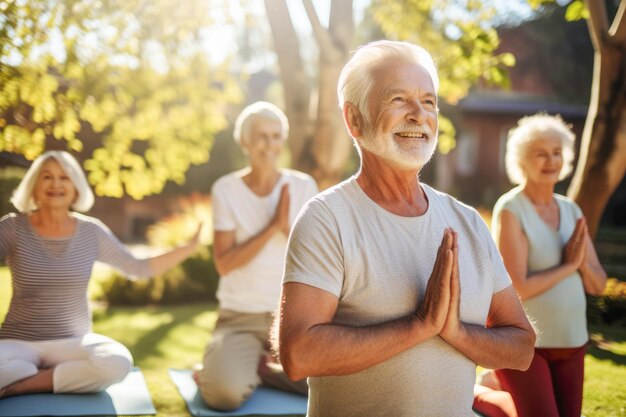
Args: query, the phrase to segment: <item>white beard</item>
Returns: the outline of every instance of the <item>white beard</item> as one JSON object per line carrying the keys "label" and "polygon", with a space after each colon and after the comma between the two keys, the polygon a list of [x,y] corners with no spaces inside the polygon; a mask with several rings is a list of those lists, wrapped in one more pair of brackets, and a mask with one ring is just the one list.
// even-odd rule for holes
{"label": "white beard", "polygon": [[386,161],[391,165],[399,169],[414,169],[421,170],[432,157],[436,148],[438,140],[438,132],[433,133],[429,126],[425,124],[419,127],[411,126],[402,126],[394,130],[399,131],[421,131],[427,135],[428,140],[418,139],[412,139],[400,140],[395,137],[393,133],[384,134],[373,130],[371,125],[367,124],[363,130],[362,138],[358,141],[362,148]]}

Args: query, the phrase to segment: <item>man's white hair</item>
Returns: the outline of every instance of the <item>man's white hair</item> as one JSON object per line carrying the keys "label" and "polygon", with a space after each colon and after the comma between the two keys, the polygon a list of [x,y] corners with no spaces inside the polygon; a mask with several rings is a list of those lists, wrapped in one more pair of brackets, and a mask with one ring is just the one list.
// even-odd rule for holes
{"label": "man's white hair", "polygon": [[521,164],[528,155],[528,147],[536,140],[546,137],[555,137],[560,139],[562,147],[563,164],[558,179],[562,180],[572,172],[573,168],[575,135],[571,130],[571,125],[566,124],[559,115],[552,116],[542,113],[520,118],[516,127],[509,130],[505,156],[505,167],[507,175],[511,183],[516,184],[523,184],[526,180],[526,176]]}
{"label": "man's white hair", "polygon": [[71,208],[80,212],[86,212],[93,206],[94,200],[94,195],[88,183],[85,175],[80,165],[72,155],[65,151],[47,151],[39,156],[35,160],[14,192],[10,200],[19,212],[26,213],[36,210],[37,206],[34,197],[33,192],[41,170],[43,166],[48,160],[53,159],[60,165],[62,169],[72,182],[76,190],[77,194],[76,200],[72,203]]}
{"label": "man's white hair", "polygon": [[439,80],[436,67],[432,57],[424,48],[407,42],[380,40],[359,47],[342,70],[339,78],[337,91],[338,95],[339,106],[342,110],[345,103],[349,102],[356,106],[367,122],[370,118],[367,102],[367,98],[374,81],[371,74],[372,69],[381,63],[394,58],[399,58],[410,63],[414,63],[424,67],[430,76],[436,93],[439,86]]}
{"label": "man's white hair", "polygon": [[287,139],[289,128],[289,126],[287,118],[283,111],[273,104],[265,101],[257,101],[244,108],[237,118],[234,127],[234,139],[240,146],[247,141],[250,131],[250,125],[252,120],[259,119],[278,121],[281,125],[281,132],[283,140]]}

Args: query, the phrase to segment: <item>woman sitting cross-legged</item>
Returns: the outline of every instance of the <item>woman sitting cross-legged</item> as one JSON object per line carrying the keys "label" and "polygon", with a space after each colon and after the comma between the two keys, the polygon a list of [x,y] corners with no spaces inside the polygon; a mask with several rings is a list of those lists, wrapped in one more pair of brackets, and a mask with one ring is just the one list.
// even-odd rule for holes
{"label": "woman sitting cross-legged", "polygon": [[48,151],[36,159],[15,191],[11,200],[20,213],[7,215],[0,219],[0,259],[6,259],[11,272],[13,293],[8,313],[0,328],[0,397],[39,392],[76,393],[98,392],[124,379],[131,368],[133,361],[131,354],[123,345],[105,336],[93,333],[87,294],[87,288],[95,261],[103,262],[131,275],[145,277],[159,274],[176,265],[193,253],[198,244],[199,229],[189,243],[161,255],[146,259],[137,259],[118,240],[105,225],[96,219],[72,211],[88,211],[95,200],[80,165],[69,153],[62,151]]}

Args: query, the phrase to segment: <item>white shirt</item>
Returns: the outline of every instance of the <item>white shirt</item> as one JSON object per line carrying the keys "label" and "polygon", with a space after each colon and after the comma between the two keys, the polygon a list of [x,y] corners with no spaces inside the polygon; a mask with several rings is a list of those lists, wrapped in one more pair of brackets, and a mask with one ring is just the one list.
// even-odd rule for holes
{"label": "white shirt", "polygon": [[[275,213],[279,200],[281,187],[285,183],[289,184],[290,200],[289,222],[293,223],[299,211],[309,199],[317,193],[317,187],[313,178],[301,172],[281,169],[281,176],[268,196],[258,196],[243,182],[244,171],[238,171],[222,177],[213,185],[212,192],[214,231],[235,231],[236,246],[256,235],[268,225]],[[216,294],[221,308],[246,313],[272,312],[276,309],[280,293],[287,239],[283,233],[276,233],[250,262],[220,277]]]}

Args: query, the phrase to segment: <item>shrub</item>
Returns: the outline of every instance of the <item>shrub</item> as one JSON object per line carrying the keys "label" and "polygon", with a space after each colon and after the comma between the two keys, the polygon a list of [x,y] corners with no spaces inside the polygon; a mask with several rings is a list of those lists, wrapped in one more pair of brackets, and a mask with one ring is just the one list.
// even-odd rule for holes
{"label": "shrub", "polygon": [[200,241],[207,243],[212,243],[212,210],[211,201],[209,196],[197,193],[194,193],[188,196],[178,198],[177,201],[178,212],[164,218],[148,228],[147,237],[149,244],[154,247],[174,247],[191,238],[197,229],[199,223],[203,224]]}
{"label": "shrub", "polygon": [[588,296],[587,309],[587,315],[590,322],[611,324],[626,325],[626,283],[615,278],[609,278],[603,295],[599,297]]}
{"label": "shrub", "polygon": [[[102,300],[114,305],[174,304],[194,301],[214,301],[219,276],[214,265],[212,253],[212,244],[204,244],[190,257],[179,265],[158,276],[148,279],[130,280],[116,272],[111,273],[111,277],[102,282]],[[181,244],[187,241],[195,232],[199,223],[204,223],[200,241],[205,243],[210,241],[212,237],[211,222],[211,212],[210,197],[198,194],[193,194],[178,200],[179,212],[165,218],[149,228],[148,237],[151,246],[160,247],[169,247]]]}
{"label": "shrub", "polygon": [[15,212],[16,210],[14,206],[10,203],[9,199],[15,189],[19,184],[25,173],[24,169],[16,167],[8,167],[0,170],[0,196],[3,196],[0,200],[0,217],[10,212]]}
{"label": "shrub", "polygon": [[114,271],[109,278],[101,283],[102,291],[101,300],[113,305],[127,305],[168,304],[178,304],[197,301],[215,301],[215,292],[217,287],[218,275],[212,260],[212,245],[201,247],[196,254],[177,266],[160,275],[150,278],[130,279]]}

